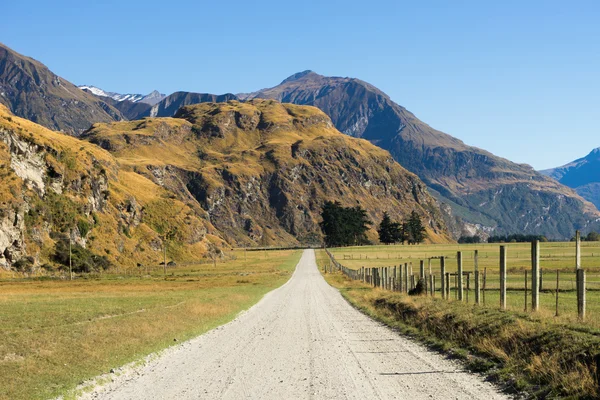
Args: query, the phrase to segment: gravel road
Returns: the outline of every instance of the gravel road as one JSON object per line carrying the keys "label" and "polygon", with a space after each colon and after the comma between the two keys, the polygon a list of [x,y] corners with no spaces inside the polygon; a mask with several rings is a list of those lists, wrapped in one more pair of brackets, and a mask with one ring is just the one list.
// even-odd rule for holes
{"label": "gravel road", "polygon": [[292,278],[283,286],[269,293],[256,305],[227,324],[169,350],[144,366],[124,373],[114,378],[113,382],[97,388],[83,397],[89,399],[379,399],[507,399],[479,376],[465,372],[458,364],[430,351],[367,317],[348,304],[336,290],[327,284],[318,271],[313,250],[305,250]]}

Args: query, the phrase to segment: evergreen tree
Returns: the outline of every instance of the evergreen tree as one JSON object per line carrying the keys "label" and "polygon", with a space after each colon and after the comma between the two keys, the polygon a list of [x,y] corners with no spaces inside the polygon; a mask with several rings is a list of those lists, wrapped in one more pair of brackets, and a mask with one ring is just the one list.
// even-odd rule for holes
{"label": "evergreen tree", "polygon": [[422,224],[420,216],[418,215],[416,211],[412,211],[411,215],[407,224],[407,229],[408,243],[413,244],[422,243],[426,236],[426,230]]}
{"label": "evergreen tree", "polygon": [[401,242],[404,240],[403,229],[402,224],[392,221],[387,212],[384,212],[384,215],[378,229],[379,238],[380,242],[387,244]]}
{"label": "evergreen tree", "polygon": [[378,230],[379,238],[380,242],[387,244],[394,243],[394,240],[392,236],[392,222],[387,212],[384,212],[384,214]]}
{"label": "evergreen tree", "polygon": [[404,233],[402,224],[397,222],[395,222],[391,224],[390,228],[391,236],[393,243],[401,242],[402,244],[404,241]]}
{"label": "evergreen tree", "polygon": [[328,246],[339,246],[360,245],[369,243],[366,234],[369,228],[370,222],[367,216],[366,211],[359,206],[345,208],[337,201],[335,202],[327,201],[323,207],[321,215],[323,220],[320,224],[321,229],[325,235],[325,244]]}

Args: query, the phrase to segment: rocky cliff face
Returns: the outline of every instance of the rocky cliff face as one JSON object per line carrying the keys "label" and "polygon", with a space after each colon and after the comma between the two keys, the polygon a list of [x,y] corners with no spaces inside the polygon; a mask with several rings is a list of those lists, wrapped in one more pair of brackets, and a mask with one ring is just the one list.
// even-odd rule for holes
{"label": "rocky cliff face", "polygon": [[122,119],[122,114],[115,108],[96,97],[79,89],[74,85],[49,71],[45,66],[37,61],[19,54],[0,44],[0,104],[4,104],[16,115],[30,120],[51,129],[63,131],[72,135],[77,135],[86,129],[94,122],[104,122]]}
{"label": "rocky cliff face", "polygon": [[193,253],[202,253],[209,243],[205,236],[211,228],[200,209],[199,214],[180,201],[171,198],[165,190],[149,181],[120,168],[115,158],[99,147],[66,135],[51,131],[31,122],[12,115],[5,107],[0,105],[0,267],[9,268],[20,263],[32,269],[47,263],[52,264],[55,247],[61,238],[70,235],[74,244],[89,250],[98,257],[103,256],[113,263],[126,267],[134,267],[139,263],[157,263],[161,256],[164,231],[171,225],[164,225],[163,218],[172,214],[172,224],[186,226],[172,233],[173,241],[181,244],[181,257],[188,257]]}
{"label": "rocky cliff face", "polygon": [[345,134],[366,139],[391,153],[395,160],[410,171],[418,175],[441,201],[451,206],[453,213],[467,221],[480,232],[544,234],[551,238],[562,239],[571,237],[575,229],[587,229],[600,215],[597,209],[568,188],[534,171],[530,166],[513,163],[480,149],[466,145],[462,141],[428,126],[404,108],[395,103],[384,93],[366,82],[351,78],[324,77],[309,70],[290,77],[277,86],[241,96],[245,98],[267,98],[290,103],[316,106],[329,115],[337,128]]}
{"label": "rocky cliff face", "polygon": [[290,244],[319,242],[321,236],[319,226],[321,206],[325,200],[338,200],[348,207],[359,204],[365,208],[374,222],[378,223],[385,210],[396,219],[402,219],[415,209],[425,218],[432,241],[445,241],[449,238],[439,208],[420,180],[393,161],[389,154],[365,141],[347,137],[336,130],[328,117],[316,108],[256,100],[249,102],[206,103],[182,108],[173,119],[165,118],[123,123],[96,124],[83,138],[110,150],[119,159],[136,166],[135,171],[163,186],[187,201],[192,201],[206,211],[208,220],[230,243],[247,244]]}

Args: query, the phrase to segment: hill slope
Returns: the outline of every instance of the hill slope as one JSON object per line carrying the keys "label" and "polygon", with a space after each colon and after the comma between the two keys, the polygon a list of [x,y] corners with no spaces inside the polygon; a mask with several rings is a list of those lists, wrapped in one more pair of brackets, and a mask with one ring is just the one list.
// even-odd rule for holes
{"label": "hill slope", "polygon": [[122,119],[122,115],[118,110],[91,94],[81,90],[76,86],[52,73],[47,67],[37,61],[19,54],[0,43],[0,104],[4,104],[16,115],[27,119],[54,130],[60,130],[76,136],[86,129],[94,122],[105,122]]}
{"label": "hill slope", "polygon": [[516,164],[480,149],[466,145],[462,141],[428,126],[403,107],[393,102],[387,95],[368,83],[352,78],[324,77],[309,70],[288,77],[280,85],[242,96],[246,98],[267,98],[289,103],[312,105],[318,107],[331,117],[336,127],[345,134],[366,139],[391,153],[395,160],[421,178],[438,198],[451,206],[455,214],[485,230],[497,233],[535,233],[544,234],[551,238],[569,238],[576,229],[584,229],[600,216],[595,208],[571,190],[536,172],[528,165]]}
{"label": "hill slope", "polygon": [[141,264],[158,264],[162,256],[163,232],[173,229],[169,256],[184,260],[197,258],[213,245],[222,243],[216,231],[206,220],[204,211],[197,207],[191,207],[160,186],[142,176],[121,167],[111,154],[95,145],[61,133],[51,131],[41,126],[11,114],[4,106],[0,105],[0,267],[9,267],[31,255],[35,265],[51,262],[56,252],[57,244],[70,235],[75,243],[91,251],[94,257],[106,257],[109,262],[128,268]]}
{"label": "hill slope", "polygon": [[14,115],[0,104],[0,267],[11,267],[31,255],[35,266],[53,261],[60,243],[70,234],[75,243],[87,249],[93,257],[102,257],[121,267],[136,268],[137,264],[155,265],[162,260],[163,234],[169,235],[169,257],[179,261],[197,259],[226,244],[265,245],[287,245],[313,242],[320,239],[318,224],[321,205],[326,200],[338,200],[349,207],[360,203],[377,223],[386,209],[397,220],[415,210],[422,215],[432,242],[443,242],[449,239],[440,210],[419,179],[394,162],[389,154],[365,141],[347,137],[336,130],[327,116],[315,108],[255,100],[249,103],[210,103],[182,108],[176,118],[152,118],[136,121],[95,124],[81,139],[52,131]]}
{"label": "hill slope", "polygon": [[593,203],[596,207],[600,208],[600,148],[596,148],[590,152],[587,156],[576,160],[561,167],[540,171],[544,175],[552,177],[564,185],[571,187],[580,195],[587,200]]}
{"label": "hill slope", "polygon": [[422,182],[393,161],[389,154],[365,141],[347,137],[336,130],[327,116],[316,108],[256,100],[249,102],[206,103],[182,108],[173,119],[151,118],[140,121],[96,124],[83,138],[110,151],[125,166],[178,194],[180,198],[199,204],[208,214],[210,221],[230,243],[281,244],[312,243],[320,239],[319,221],[322,203],[327,200],[338,200],[348,207],[360,204],[366,208],[372,220],[378,223],[384,211],[389,211],[394,218],[402,219],[415,209],[425,218],[431,239],[435,241],[448,240],[441,213]]}

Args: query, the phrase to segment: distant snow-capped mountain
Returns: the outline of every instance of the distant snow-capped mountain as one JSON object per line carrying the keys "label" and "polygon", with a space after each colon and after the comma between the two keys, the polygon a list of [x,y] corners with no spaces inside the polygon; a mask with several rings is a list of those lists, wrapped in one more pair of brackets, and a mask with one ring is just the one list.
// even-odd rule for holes
{"label": "distant snow-capped mountain", "polygon": [[138,94],[122,94],[114,92],[109,92],[94,86],[88,85],[80,85],[79,88],[83,90],[87,91],[97,96],[109,97],[119,102],[126,100],[135,103],[139,102],[141,103],[145,103],[150,105],[154,105],[159,102],[166,97],[166,95],[158,92],[156,90],[146,95]]}

